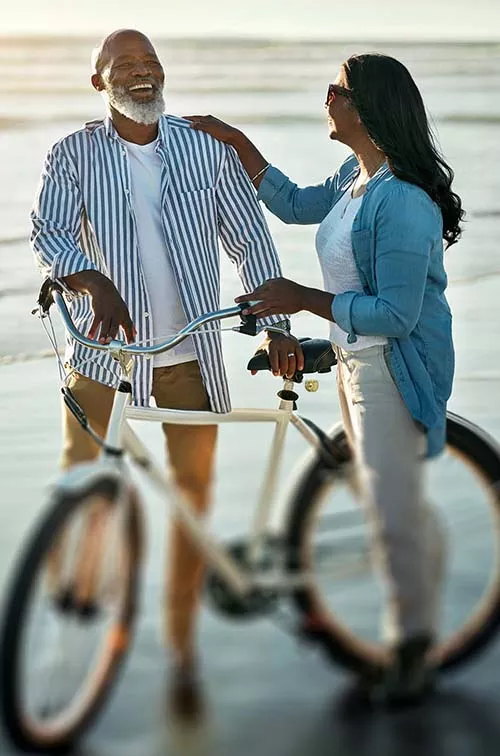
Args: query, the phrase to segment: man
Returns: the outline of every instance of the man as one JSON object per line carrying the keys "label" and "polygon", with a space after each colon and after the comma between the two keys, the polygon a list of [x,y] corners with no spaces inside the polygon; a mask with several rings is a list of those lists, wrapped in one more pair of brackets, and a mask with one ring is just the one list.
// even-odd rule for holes
{"label": "man", "polygon": [[[245,291],[250,291],[265,280],[281,275],[278,259],[254,191],[234,151],[203,133],[191,129],[188,121],[163,114],[164,72],[150,40],[135,30],[118,30],[107,37],[93,55],[92,86],[104,95],[109,111],[106,119],[92,122],[56,143],[48,154],[33,212],[32,246],[40,269],[75,292],[71,312],[79,329],[106,343],[122,328],[128,341],[162,340],[199,315],[219,308],[219,282],[218,237],[237,268]],[[231,409],[218,332],[184,341],[180,346],[151,360],[137,359],[132,396],[136,404],[148,404],[151,394],[159,407],[225,412]],[[202,559],[177,522],[171,534],[166,635],[173,652],[172,703],[179,713],[196,713],[199,701],[194,646],[194,621],[202,573]],[[217,426],[169,426],[164,427],[169,457],[177,483],[200,514],[207,509]],[[96,430],[104,435],[120,370],[110,357],[70,342],[67,359],[74,371],[69,385]],[[94,457],[99,449],[64,407],[63,468]],[[290,374],[303,366],[300,345],[285,332],[268,334],[267,345],[275,374]],[[267,321],[267,325],[280,321],[279,317]]]}

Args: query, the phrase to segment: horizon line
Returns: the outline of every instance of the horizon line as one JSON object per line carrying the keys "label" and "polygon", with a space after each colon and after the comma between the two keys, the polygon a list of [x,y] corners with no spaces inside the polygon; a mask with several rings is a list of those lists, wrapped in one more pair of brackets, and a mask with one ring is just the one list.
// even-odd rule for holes
{"label": "horizon line", "polygon": [[[384,36],[365,34],[355,36],[350,34],[334,36],[312,35],[305,36],[288,34],[264,35],[255,33],[217,32],[201,34],[180,32],[167,34],[151,35],[157,41],[187,41],[198,42],[237,41],[261,43],[277,42],[282,43],[292,42],[299,43],[323,43],[344,44],[366,42],[384,44],[440,44],[449,45],[453,44],[470,45],[478,44],[493,45],[500,44],[500,37],[464,36],[452,36],[440,37],[431,35],[402,37],[400,33],[393,36]],[[10,32],[0,32],[0,42],[28,40],[41,42],[68,37],[74,40],[78,39],[85,40],[94,39],[105,32],[82,32],[61,30],[56,32],[42,33],[36,31]]]}

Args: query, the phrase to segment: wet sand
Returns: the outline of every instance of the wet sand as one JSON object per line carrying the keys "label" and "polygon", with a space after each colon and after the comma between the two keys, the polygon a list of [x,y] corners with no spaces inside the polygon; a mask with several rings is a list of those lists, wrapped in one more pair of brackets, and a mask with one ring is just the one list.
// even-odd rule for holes
{"label": "wet sand", "polygon": [[[441,692],[428,706],[392,716],[385,714],[369,715],[350,710],[345,697],[347,678],[339,671],[329,666],[315,649],[298,643],[268,620],[232,624],[204,609],[201,616],[200,641],[210,714],[204,726],[197,731],[182,732],[168,720],[166,702],[168,663],[160,642],[164,503],[145,487],[148,528],[148,561],[144,576],[142,605],[136,640],[123,677],[102,717],[80,744],[80,756],[172,756],[176,754],[298,756],[308,753],[332,756],[407,756],[424,753],[428,756],[495,756],[499,751],[500,734],[498,669],[500,664],[500,644],[495,644],[480,659],[443,681]],[[5,584],[16,550],[40,508],[46,483],[55,472],[59,447],[59,405],[55,364],[51,359],[1,366],[0,373],[2,504],[0,511],[0,588]],[[256,429],[244,433],[235,426],[221,437],[214,530],[223,538],[243,531],[248,520],[252,490],[263,451]],[[451,409],[479,423],[500,438],[500,406],[497,400],[499,383],[491,365],[474,364],[474,349],[481,346],[471,337],[467,365],[461,361]],[[229,373],[240,373],[234,405],[272,405],[275,385],[269,375],[255,380],[241,374],[241,365],[251,344],[237,337],[229,358]],[[302,414],[324,423],[325,416],[336,419],[333,376],[322,377],[320,393],[310,396],[301,391]],[[144,437],[159,456],[163,453],[157,427],[145,426]],[[292,437],[287,453],[287,473],[294,472],[293,462],[302,449],[302,441]],[[466,316],[458,322],[462,343],[473,323]],[[10,756],[15,752],[0,734],[0,755]]]}

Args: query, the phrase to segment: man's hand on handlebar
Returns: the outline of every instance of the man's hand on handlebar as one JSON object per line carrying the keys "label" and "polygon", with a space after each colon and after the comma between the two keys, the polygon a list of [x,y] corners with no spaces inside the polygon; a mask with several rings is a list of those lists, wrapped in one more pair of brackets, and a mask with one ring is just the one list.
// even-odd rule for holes
{"label": "man's hand on handlebar", "polygon": [[112,281],[107,277],[95,270],[85,270],[62,279],[68,286],[76,291],[87,294],[91,297],[94,318],[87,337],[94,339],[98,336],[99,342],[105,344],[116,338],[120,327],[124,330],[127,343],[132,343],[135,339],[137,332],[129,313],[127,306]]}

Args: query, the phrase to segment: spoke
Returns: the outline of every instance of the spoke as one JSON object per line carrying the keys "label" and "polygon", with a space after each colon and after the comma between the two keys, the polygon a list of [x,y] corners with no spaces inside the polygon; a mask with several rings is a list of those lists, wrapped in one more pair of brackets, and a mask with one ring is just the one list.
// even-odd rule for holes
{"label": "spoke", "polygon": [[[127,553],[124,548],[125,520],[128,513],[126,495],[111,504],[101,499],[89,499],[61,532],[50,551],[35,587],[32,608],[29,619],[27,655],[22,663],[26,702],[36,721],[47,724],[67,712],[85,689],[89,678],[106,646],[106,638],[114,620],[118,616],[124,597]],[[79,609],[89,607],[97,605],[98,613],[94,616],[79,613]]]}
{"label": "spoke", "polygon": [[[54,705],[55,697],[54,693],[56,678],[56,673],[62,669],[64,660],[64,652],[65,646],[64,639],[69,630],[63,626],[58,632],[58,641],[56,645],[55,656],[55,661],[50,667],[48,674],[47,687],[48,701],[44,707],[42,707],[40,713],[43,718],[49,718],[56,710]],[[66,668],[66,676],[69,671],[68,665],[64,665]],[[69,625],[71,620],[69,618],[66,623]]]}
{"label": "spoke", "polygon": [[[443,523],[448,547],[446,580],[442,595],[443,637],[450,637],[469,624],[490,592],[498,583],[498,545],[499,522],[498,511],[491,497],[492,492],[475,468],[466,466],[463,458],[447,451],[427,468],[427,499],[433,503]],[[385,589],[370,555],[372,534],[353,481],[338,478],[326,482],[316,502],[316,515],[311,520],[304,573],[312,571],[315,584],[313,590],[321,604],[322,610],[341,622],[359,637],[374,642],[380,639],[379,629],[383,612]]]}

